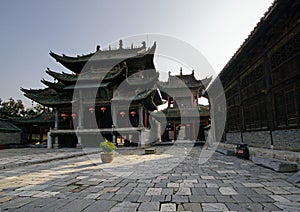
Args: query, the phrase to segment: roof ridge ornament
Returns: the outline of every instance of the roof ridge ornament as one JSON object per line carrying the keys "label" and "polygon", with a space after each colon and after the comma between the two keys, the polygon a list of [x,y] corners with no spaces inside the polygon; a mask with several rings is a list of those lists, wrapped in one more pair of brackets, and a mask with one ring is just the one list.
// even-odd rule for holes
{"label": "roof ridge ornament", "polygon": [[100,45],[97,45],[96,48],[96,52],[100,51]]}
{"label": "roof ridge ornament", "polygon": [[119,49],[123,49],[123,41],[121,40],[119,40]]}

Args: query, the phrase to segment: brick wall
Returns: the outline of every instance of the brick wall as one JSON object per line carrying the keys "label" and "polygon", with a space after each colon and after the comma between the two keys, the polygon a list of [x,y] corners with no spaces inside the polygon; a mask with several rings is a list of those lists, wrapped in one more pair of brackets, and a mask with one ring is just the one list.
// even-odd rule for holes
{"label": "brick wall", "polygon": [[296,151],[300,151],[300,130],[298,129],[292,129],[288,130],[278,130],[273,132],[273,135],[274,149],[279,149]]}
{"label": "brick wall", "polygon": [[[283,150],[300,151],[300,130],[298,129],[291,129],[287,130],[277,130],[272,132],[273,140],[273,145],[274,149]],[[269,131],[254,131],[252,132],[243,132],[243,137],[244,143],[248,144],[249,146],[263,148],[270,148],[271,146],[271,136]],[[226,143],[233,144],[242,142],[241,141],[241,137],[240,132],[237,132],[233,133],[226,133]]]}
{"label": "brick wall", "polygon": [[21,138],[21,133],[0,133],[0,144],[20,144]]}
{"label": "brick wall", "polygon": [[239,143],[241,143],[241,136],[240,132],[236,132],[238,133],[226,133],[226,143],[234,144]]}
{"label": "brick wall", "polygon": [[268,131],[257,131],[253,132],[244,132],[243,135],[244,143],[248,144],[249,146],[265,148],[270,148],[271,143],[271,139],[270,132]]}

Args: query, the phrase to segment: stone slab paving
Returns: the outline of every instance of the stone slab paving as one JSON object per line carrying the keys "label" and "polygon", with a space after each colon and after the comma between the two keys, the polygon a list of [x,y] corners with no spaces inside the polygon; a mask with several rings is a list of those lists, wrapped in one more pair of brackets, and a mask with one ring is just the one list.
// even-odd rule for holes
{"label": "stone slab paving", "polygon": [[91,154],[95,153],[100,152],[100,147],[99,149],[95,148],[88,149],[88,148],[84,149],[68,148],[57,149],[37,148],[22,148],[18,149],[6,149],[0,150],[0,170],[10,168],[35,164],[47,162],[54,160],[57,160],[69,158],[81,156],[87,154]]}
{"label": "stone slab paving", "polygon": [[[202,148],[196,145],[180,164],[174,168],[151,178],[131,178],[121,177],[106,171],[102,163],[95,163],[95,158],[99,158],[99,154],[69,158],[62,160],[52,160],[45,163],[39,163],[2,169],[0,173],[0,211],[101,211],[208,211],[299,211],[300,205],[300,188],[286,181],[294,173],[280,173],[256,165],[249,161],[230,156],[226,156],[219,153],[214,153],[207,163],[201,165],[197,162]],[[122,156],[126,159],[127,154],[132,164],[132,158],[136,159],[135,166],[143,166],[145,163],[138,163],[146,158],[139,151],[129,150]],[[147,156],[147,160],[159,161],[160,153],[165,147],[159,147],[157,156],[153,154],[153,158]],[[122,168],[124,172],[128,171],[125,164]],[[95,157],[91,162],[89,156]],[[147,173],[152,171],[152,165]],[[120,163],[114,163],[119,167]]]}

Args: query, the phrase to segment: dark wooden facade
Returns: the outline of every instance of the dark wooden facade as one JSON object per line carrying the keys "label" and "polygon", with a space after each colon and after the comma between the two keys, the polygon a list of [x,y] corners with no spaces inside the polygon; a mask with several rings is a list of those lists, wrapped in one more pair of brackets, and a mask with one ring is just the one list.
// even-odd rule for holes
{"label": "dark wooden facade", "polygon": [[224,88],[227,104],[227,119],[224,139],[230,143],[236,143],[243,142],[253,146],[281,149],[300,150],[300,135],[299,131],[300,123],[300,1],[294,0],[289,0],[281,1],[279,0],[274,2],[265,15],[257,25],[243,44],[223,69],[219,76]]}

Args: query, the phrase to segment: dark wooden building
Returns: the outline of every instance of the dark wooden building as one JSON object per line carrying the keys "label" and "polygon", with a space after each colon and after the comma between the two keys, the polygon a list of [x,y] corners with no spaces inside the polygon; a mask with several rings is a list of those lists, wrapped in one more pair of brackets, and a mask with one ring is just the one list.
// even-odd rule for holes
{"label": "dark wooden building", "polygon": [[50,130],[51,136],[55,138],[55,145],[60,144],[64,146],[71,142],[80,145],[98,147],[100,141],[99,132],[107,139],[122,143],[124,138],[129,139],[138,144],[142,141],[146,142],[150,129],[149,121],[148,117],[150,112],[157,109],[157,105],[161,104],[161,100],[157,90],[154,86],[158,79],[159,75],[154,66],[153,59],[156,47],[156,43],[148,49],[145,42],[139,47],[124,48],[122,40],[119,40],[119,48],[113,49],[110,47],[104,51],[97,46],[96,52],[87,55],[72,57],[64,55],[60,55],[50,52],[50,54],[54,59],[73,73],[61,73],[52,71],[48,68],[45,72],[55,79],[51,82],[43,79],[41,82],[47,86],[43,89],[22,89],[25,96],[36,102],[49,108],[53,108],[55,112],[55,121],[54,128]]}
{"label": "dark wooden building", "polygon": [[[227,105],[227,119],[225,132],[223,141],[230,143],[246,143],[252,146],[268,148],[293,150],[300,151],[300,40],[300,1],[296,0],[276,0],[265,14],[251,33],[220,73],[219,77],[223,85],[226,97]],[[225,111],[225,107],[221,107]]]}
{"label": "dark wooden building", "polygon": [[157,82],[157,86],[162,94],[162,98],[167,102],[167,108],[154,115],[162,124],[161,126],[166,126],[165,129],[161,129],[162,134],[161,139],[163,141],[183,139],[192,140],[204,140],[204,127],[208,125],[210,117],[209,106],[200,105],[198,102],[212,78],[211,77],[200,80],[195,78],[194,71],[190,74],[183,74],[181,67],[179,75],[172,75],[169,71],[169,77],[167,82]]}

